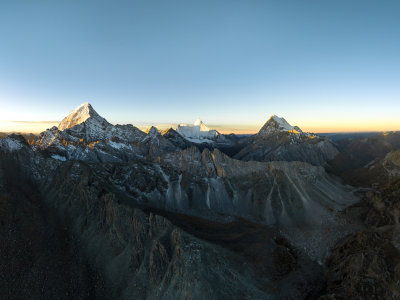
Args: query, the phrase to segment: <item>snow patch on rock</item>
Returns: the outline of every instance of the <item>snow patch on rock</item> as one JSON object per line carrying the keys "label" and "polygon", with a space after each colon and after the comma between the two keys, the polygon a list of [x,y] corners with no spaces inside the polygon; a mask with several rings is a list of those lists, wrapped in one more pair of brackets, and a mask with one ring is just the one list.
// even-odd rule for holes
{"label": "snow patch on rock", "polygon": [[22,144],[17,141],[8,137],[7,138],[1,139],[0,140],[0,148],[2,148],[9,151],[16,151],[22,148]]}
{"label": "snow patch on rock", "polygon": [[62,156],[58,155],[52,155],[51,157],[54,159],[62,161],[66,161],[66,158]]}

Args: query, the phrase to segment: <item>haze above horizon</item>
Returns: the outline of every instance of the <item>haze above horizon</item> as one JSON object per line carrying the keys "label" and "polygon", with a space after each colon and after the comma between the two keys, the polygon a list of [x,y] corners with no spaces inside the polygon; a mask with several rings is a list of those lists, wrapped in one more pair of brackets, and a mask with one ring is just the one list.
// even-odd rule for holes
{"label": "haze above horizon", "polygon": [[69,1],[64,3],[47,1],[1,1],[0,6],[0,32],[2,39],[0,46],[0,131],[39,132],[55,124],[81,103],[89,101],[100,115],[113,123],[130,123],[140,127],[163,124],[193,123],[199,116],[207,125],[223,132],[255,133],[273,113],[306,131],[317,132],[340,132],[400,130],[400,1],[316,1],[172,1],[122,1],[117,4],[106,1]]}

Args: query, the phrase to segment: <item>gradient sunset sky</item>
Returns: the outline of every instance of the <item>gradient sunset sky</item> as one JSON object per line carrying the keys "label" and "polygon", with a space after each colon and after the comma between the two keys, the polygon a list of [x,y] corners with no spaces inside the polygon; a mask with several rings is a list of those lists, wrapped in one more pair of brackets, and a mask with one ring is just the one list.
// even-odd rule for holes
{"label": "gradient sunset sky", "polygon": [[57,123],[74,108],[84,102],[90,102],[97,112],[112,123],[131,123],[140,127],[157,124],[193,123],[198,116],[207,124],[225,132],[256,132],[272,113],[283,117],[292,124],[313,132],[400,130],[400,1],[339,0],[289,1],[248,0],[116,1],[23,1],[3,0],[0,4],[0,131],[41,131]]}

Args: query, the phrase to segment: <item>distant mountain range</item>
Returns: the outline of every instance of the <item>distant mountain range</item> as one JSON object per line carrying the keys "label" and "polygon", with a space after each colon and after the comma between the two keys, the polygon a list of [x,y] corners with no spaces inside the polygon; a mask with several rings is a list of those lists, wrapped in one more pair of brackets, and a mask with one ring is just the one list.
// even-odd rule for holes
{"label": "distant mountain range", "polygon": [[[56,126],[34,137],[11,134],[0,139],[0,239],[0,264],[3,268],[0,284],[9,288],[0,290],[7,298],[66,298],[150,299],[301,299],[322,297],[383,298],[395,294],[400,258],[396,237],[399,214],[397,195],[400,180],[399,165],[400,133],[389,133],[335,140],[328,137],[304,132],[281,117],[271,116],[256,135],[249,136],[225,135],[209,128],[199,119],[192,125],[182,124],[176,129],[159,130],[154,126],[144,132],[132,125],[113,125],[99,115],[88,102],[75,109]],[[353,289],[354,284],[364,285],[363,289]],[[382,279],[376,274],[391,274]],[[378,233],[385,233],[385,241]],[[356,269],[360,264],[366,269]]]}

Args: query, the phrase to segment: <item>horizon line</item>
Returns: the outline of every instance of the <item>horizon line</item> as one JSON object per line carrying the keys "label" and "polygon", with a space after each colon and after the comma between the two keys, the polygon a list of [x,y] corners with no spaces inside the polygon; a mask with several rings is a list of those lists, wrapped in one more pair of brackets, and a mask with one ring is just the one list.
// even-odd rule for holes
{"label": "horizon line", "polygon": [[[55,125],[47,128],[42,127],[34,129],[32,128],[19,128],[11,129],[12,128],[5,129],[7,128],[2,129],[0,125],[0,132],[9,134],[16,133],[28,134],[30,133],[35,134],[39,134],[44,131],[50,128],[56,126],[56,128],[61,121],[27,121],[5,120],[0,120],[0,124],[2,123],[19,124],[31,124],[36,126],[40,125],[53,124]],[[341,130],[327,129],[311,130],[305,129],[304,132],[319,134],[335,134],[368,133],[396,132],[400,131],[400,129],[394,130],[380,130],[376,129],[368,130]],[[212,130],[216,130],[222,134],[252,135],[258,133],[262,125],[257,129],[251,130],[243,128],[244,129],[234,129],[228,128],[235,125],[210,125],[206,125]],[[158,130],[162,131],[171,128],[176,129],[177,125],[182,123],[168,123],[146,122],[138,122],[136,125],[132,123],[124,122],[123,123],[109,122],[114,125],[118,124],[123,125],[129,124],[141,129],[139,130],[145,131],[152,126],[156,127]]]}

